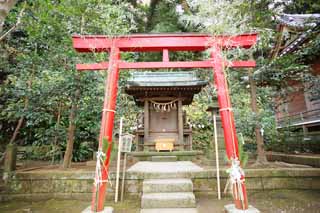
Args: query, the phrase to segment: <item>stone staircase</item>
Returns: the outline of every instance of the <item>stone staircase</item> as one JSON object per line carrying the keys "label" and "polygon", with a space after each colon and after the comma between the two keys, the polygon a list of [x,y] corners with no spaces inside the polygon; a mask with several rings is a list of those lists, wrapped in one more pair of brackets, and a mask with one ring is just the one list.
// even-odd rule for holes
{"label": "stone staircase", "polygon": [[[176,213],[180,212],[187,213],[197,213],[195,197],[193,193],[193,185],[191,179],[183,178],[178,178],[170,177],[170,179],[145,179],[143,183],[143,193],[141,201],[141,213]],[[156,156],[158,157],[151,159],[155,162],[173,162],[177,160],[171,156]]]}

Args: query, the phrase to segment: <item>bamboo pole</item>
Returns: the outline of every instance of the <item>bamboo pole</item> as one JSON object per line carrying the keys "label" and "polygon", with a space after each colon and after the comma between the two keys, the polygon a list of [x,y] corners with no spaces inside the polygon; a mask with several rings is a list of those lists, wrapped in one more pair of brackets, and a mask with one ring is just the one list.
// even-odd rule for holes
{"label": "bamboo pole", "polygon": [[121,152],[121,148],[122,142],[121,144],[122,136],[122,131],[123,121],[123,117],[121,117],[120,120],[120,124],[119,137],[118,148],[117,165],[116,179],[115,196],[115,203],[119,202],[118,201],[118,192],[119,184],[120,168]]}
{"label": "bamboo pole", "polygon": [[217,133],[216,117],[216,113],[214,111],[213,115],[214,129],[214,138],[215,146],[216,162],[217,184],[218,195],[218,199],[221,200],[220,182],[220,178],[219,163],[219,155],[218,150]]}
{"label": "bamboo pole", "polygon": [[126,160],[127,154],[125,151],[124,156],[124,161],[122,175],[122,180],[121,195],[121,202],[123,201],[124,193],[124,187],[125,179],[126,165]]}

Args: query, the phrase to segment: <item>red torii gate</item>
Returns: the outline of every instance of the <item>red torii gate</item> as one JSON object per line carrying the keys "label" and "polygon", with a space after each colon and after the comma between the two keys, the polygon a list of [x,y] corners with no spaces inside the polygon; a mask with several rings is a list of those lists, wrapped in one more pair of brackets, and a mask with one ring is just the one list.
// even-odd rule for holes
{"label": "red torii gate", "polygon": [[[233,36],[213,36],[205,34],[138,34],[115,37],[110,37],[101,35],[89,36],[73,36],[73,46],[79,52],[109,52],[109,61],[92,64],[77,64],[76,67],[78,71],[91,70],[108,70],[108,76],[105,83],[105,94],[103,106],[101,126],[99,140],[99,151],[104,147],[104,142],[108,143],[104,165],[100,169],[102,180],[94,186],[91,210],[95,212],[103,211],[107,185],[107,181],[112,141],[112,135],[114,124],[114,118],[118,85],[119,69],[151,69],[174,68],[213,68],[214,72],[215,86],[217,90],[220,112],[224,133],[226,152],[234,170],[233,176],[241,176],[240,180],[234,179],[233,183],[234,185],[233,190],[236,208],[247,209],[248,207],[244,177],[238,161],[238,142],[236,134],[235,124],[228,91],[228,87],[224,72],[224,67],[227,66],[235,68],[240,68],[255,67],[255,61],[237,61],[229,62],[224,60],[222,54],[223,50],[240,47],[245,48],[249,48],[255,44],[257,40],[257,33],[252,33]],[[210,48],[211,52],[211,59],[204,61],[177,61],[173,62],[169,60],[169,51],[203,51]],[[163,60],[160,62],[131,62],[121,61],[120,52],[163,52]]]}

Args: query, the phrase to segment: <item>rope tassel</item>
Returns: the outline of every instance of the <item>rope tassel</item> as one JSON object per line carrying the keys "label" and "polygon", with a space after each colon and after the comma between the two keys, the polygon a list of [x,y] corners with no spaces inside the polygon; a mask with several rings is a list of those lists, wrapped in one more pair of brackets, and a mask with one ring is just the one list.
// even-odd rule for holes
{"label": "rope tassel", "polygon": [[244,195],[243,191],[242,186],[244,182],[244,172],[242,168],[240,166],[240,161],[236,158],[232,158],[231,161],[231,166],[227,171],[227,172],[229,175],[229,179],[231,184],[231,188],[233,196],[236,200],[241,200],[243,203],[244,201]]}
{"label": "rope tassel", "polygon": [[97,156],[96,166],[95,173],[94,184],[96,188],[100,187],[101,182],[102,183],[109,182],[112,187],[111,181],[110,183],[109,179],[109,175],[108,174],[107,180],[103,180],[102,177],[101,169],[102,167],[105,171],[106,169],[104,165],[104,161],[106,156],[100,148],[97,152],[96,156]]}

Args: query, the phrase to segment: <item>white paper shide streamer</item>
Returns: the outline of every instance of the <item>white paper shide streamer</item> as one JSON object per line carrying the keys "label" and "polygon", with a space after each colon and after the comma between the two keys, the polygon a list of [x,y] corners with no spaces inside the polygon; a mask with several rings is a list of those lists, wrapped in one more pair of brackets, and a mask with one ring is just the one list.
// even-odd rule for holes
{"label": "white paper shide streamer", "polygon": [[153,107],[156,111],[157,112],[170,112],[173,108],[173,110],[177,109],[177,107],[176,103],[178,99],[175,99],[175,100],[168,102],[164,103],[160,102],[158,102],[151,100],[149,101],[151,102]]}
{"label": "white paper shide streamer", "polygon": [[233,193],[232,193],[235,199],[238,200],[244,201],[244,196],[242,188],[242,184],[244,183],[244,175],[245,175],[243,170],[240,166],[240,161],[236,158],[231,158],[231,166],[227,171],[228,175],[229,173],[229,178],[232,188],[236,190],[232,190]]}
{"label": "white paper shide streamer", "polygon": [[[108,182],[109,182],[109,178],[108,176],[107,180],[102,180],[102,176],[101,169],[102,167],[105,171],[106,169],[104,165],[104,160],[106,156],[106,155],[100,148],[97,152],[96,171],[95,169],[95,173],[94,184],[96,187],[99,187],[101,183]],[[111,181],[110,184],[111,186]]]}

